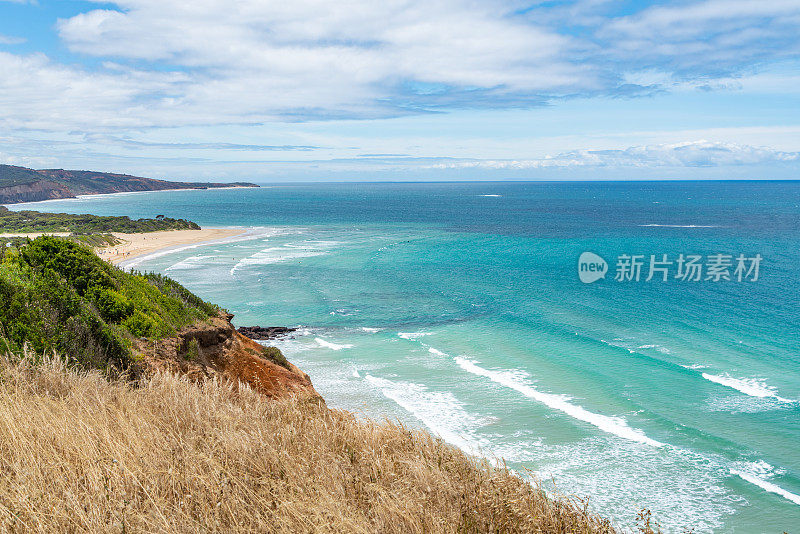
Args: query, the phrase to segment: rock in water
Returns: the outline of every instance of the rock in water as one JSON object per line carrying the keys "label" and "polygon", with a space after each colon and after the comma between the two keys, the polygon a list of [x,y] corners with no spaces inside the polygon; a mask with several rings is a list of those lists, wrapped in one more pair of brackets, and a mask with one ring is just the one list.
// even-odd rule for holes
{"label": "rock in water", "polygon": [[271,327],[249,326],[242,326],[237,329],[239,333],[255,340],[270,340],[285,336],[297,330],[296,328],[284,327]]}

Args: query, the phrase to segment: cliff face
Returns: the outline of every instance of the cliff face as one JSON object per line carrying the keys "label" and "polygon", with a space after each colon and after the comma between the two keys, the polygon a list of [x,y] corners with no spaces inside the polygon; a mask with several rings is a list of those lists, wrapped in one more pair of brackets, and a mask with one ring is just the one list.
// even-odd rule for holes
{"label": "cliff face", "polygon": [[298,368],[285,360],[277,349],[268,349],[236,331],[230,322],[232,315],[222,314],[203,323],[181,330],[175,338],[161,339],[157,341],[140,340],[135,349],[142,357],[144,374],[162,370],[183,374],[196,381],[216,378],[236,384],[241,382],[270,398],[295,397],[323,402],[321,396],[315,391],[309,377]]}
{"label": "cliff face", "polygon": [[15,185],[8,187],[4,187],[0,188],[0,203],[5,204],[67,198],[71,198],[75,196],[65,184],[53,182],[48,180],[42,180],[31,183]]}

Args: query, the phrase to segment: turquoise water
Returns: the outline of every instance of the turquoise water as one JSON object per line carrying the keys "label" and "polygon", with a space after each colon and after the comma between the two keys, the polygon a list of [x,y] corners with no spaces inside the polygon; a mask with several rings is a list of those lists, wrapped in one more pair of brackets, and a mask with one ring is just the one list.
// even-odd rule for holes
{"label": "turquoise water", "polygon": [[[298,335],[277,345],[310,376],[329,404],[378,418],[389,417],[432,430],[466,451],[505,459],[514,470],[529,469],[556,491],[590,497],[590,506],[624,525],[632,525],[639,508],[649,508],[668,533],[694,526],[696,532],[795,532],[800,524],[800,438],[800,183],[754,182],[649,183],[308,184],[271,186],[255,190],[216,190],[112,195],[12,206],[62,212],[184,217],[206,226],[238,226],[248,229],[244,236],[208,245],[185,247],[133,261],[132,267],[166,273],[207,299],[231,310],[238,325],[300,325]],[[621,255],[717,254],[763,256],[758,281],[645,281],[647,264],[640,281],[614,281],[615,260]],[[591,285],[578,280],[577,260],[585,250],[607,259],[611,274]]]}

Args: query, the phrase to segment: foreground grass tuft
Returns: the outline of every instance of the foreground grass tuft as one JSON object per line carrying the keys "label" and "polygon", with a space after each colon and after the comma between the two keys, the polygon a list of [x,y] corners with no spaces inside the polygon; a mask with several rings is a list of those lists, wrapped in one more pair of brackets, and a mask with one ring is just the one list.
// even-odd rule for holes
{"label": "foreground grass tuft", "polygon": [[211,381],[199,386],[176,376],[157,375],[133,387],[130,383],[106,380],[99,372],[70,370],[60,359],[45,359],[39,363],[0,361],[0,530],[55,532],[383,532],[392,533],[483,532],[614,533],[610,523],[587,512],[582,505],[567,499],[554,500],[507,471],[478,462],[432,436],[389,423],[370,423],[350,414],[296,401],[271,401],[244,387],[235,390]]}

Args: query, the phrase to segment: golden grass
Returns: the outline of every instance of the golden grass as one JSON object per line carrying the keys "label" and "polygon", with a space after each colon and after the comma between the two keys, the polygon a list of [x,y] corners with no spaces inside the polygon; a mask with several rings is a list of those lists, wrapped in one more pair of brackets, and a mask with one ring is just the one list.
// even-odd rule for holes
{"label": "golden grass", "polygon": [[0,530],[51,532],[383,532],[387,533],[508,532],[573,533],[615,532],[609,523],[589,513],[581,503],[567,499],[552,500],[517,476],[476,460],[424,432],[412,431],[395,424],[366,422],[348,413],[296,401],[270,401],[243,386],[237,390],[211,381],[199,386],[179,377],[158,374],[135,387],[122,381],[108,381],[99,373],[70,370],[57,358],[33,365],[0,360]]}

